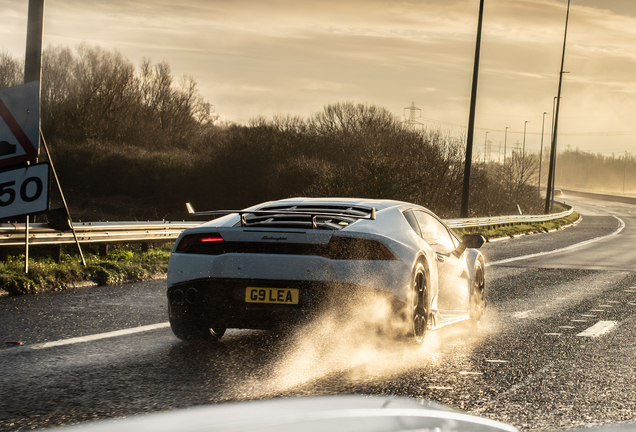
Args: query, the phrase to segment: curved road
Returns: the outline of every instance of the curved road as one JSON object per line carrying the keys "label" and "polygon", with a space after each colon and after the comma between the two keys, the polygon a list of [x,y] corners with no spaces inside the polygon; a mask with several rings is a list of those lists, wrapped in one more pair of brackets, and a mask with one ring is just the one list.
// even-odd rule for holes
{"label": "curved road", "polygon": [[[24,341],[22,348],[0,348],[0,430],[20,430],[74,423],[86,420],[220,402],[303,395],[352,393],[389,394],[427,398],[530,430],[556,429],[607,422],[636,422],[636,256],[633,239],[636,232],[636,206],[577,198],[566,198],[584,217],[578,225],[553,233],[532,235],[486,244],[483,249],[488,261],[488,314],[478,328],[463,325],[451,326],[429,334],[422,349],[385,341],[367,326],[372,305],[348,317],[328,317],[289,334],[232,330],[215,346],[178,341],[165,324],[167,313],[164,281],[0,299],[0,341]],[[579,335],[601,321],[606,331],[594,337]],[[129,334],[121,329],[137,329]]]}

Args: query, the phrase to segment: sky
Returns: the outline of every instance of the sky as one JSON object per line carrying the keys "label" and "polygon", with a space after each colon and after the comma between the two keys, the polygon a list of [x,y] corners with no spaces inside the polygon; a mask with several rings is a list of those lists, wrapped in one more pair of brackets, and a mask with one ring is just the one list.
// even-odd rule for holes
{"label": "sky", "polygon": [[[317,1],[249,0],[45,0],[44,45],[75,47],[83,42],[120,52],[137,66],[145,58],[169,63],[176,78],[186,75],[194,77],[204,98],[214,105],[221,120],[243,123],[256,116],[293,115],[308,117],[328,104],[348,101],[383,106],[400,118],[408,117],[412,102],[416,107],[416,121],[426,127],[460,135],[467,128],[479,4],[479,0],[321,0]],[[475,149],[483,157],[486,141],[490,141],[490,157],[497,160],[506,144],[507,150],[523,145],[524,136],[527,152],[539,152],[543,130],[543,146],[549,146],[554,98],[557,92],[566,14],[567,0],[485,0],[476,118]],[[568,28],[561,106],[559,120],[559,147],[608,154],[636,153],[636,0],[572,0]],[[28,0],[0,0],[0,50],[24,57]]]}

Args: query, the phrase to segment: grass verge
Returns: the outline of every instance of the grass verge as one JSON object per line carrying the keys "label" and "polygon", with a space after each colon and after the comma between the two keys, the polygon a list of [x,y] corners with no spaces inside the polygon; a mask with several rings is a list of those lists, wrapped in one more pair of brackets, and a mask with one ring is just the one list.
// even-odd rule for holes
{"label": "grass verge", "polygon": [[[154,248],[142,253],[141,248],[128,245],[119,245],[105,257],[99,257],[97,246],[83,246],[87,267],[83,266],[79,257],[71,246],[66,246],[59,264],[46,255],[46,250],[35,251],[29,261],[29,274],[24,274],[24,255],[19,254],[19,249],[14,249],[15,254],[10,253],[6,262],[0,262],[0,295],[16,295],[65,290],[86,284],[107,285],[141,281],[165,276],[170,255],[172,243]],[[467,233],[475,233],[483,235],[489,240],[498,238],[538,232],[545,232],[571,224],[580,218],[575,211],[571,216],[553,221],[534,224],[505,226],[493,229],[458,229],[454,230],[460,237]]]}
{"label": "grass verge", "polygon": [[78,254],[74,253],[70,246],[65,247],[69,253],[63,253],[59,264],[44,254],[42,250],[36,252],[29,260],[29,274],[24,274],[24,255],[19,254],[13,255],[9,254],[7,261],[0,263],[0,295],[15,295],[54,291],[58,291],[84,284],[106,285],[146,280],[165,276],[170,255],[172,245],[165,245],[142,252],[140,247],[124,246],[111,251],[104,257],[99,256],[95,247],[83,247],[86,263],[84,267]]}

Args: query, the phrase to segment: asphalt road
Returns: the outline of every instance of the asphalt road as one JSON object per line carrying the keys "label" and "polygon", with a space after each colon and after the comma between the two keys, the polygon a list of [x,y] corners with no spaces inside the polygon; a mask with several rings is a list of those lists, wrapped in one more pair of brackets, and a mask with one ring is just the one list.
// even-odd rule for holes
{"label": "asphalt road", "polygon": [[[427,398],[529,430],[553,430],[600,423],[636,422],[636,256],[633,242],[636,231],[636,206],[577,198],[567,199],[584,216],[580,224],[554,233],[538,234],[487,244],[482,248],[487,260],[487,316],[477,328],[459,324],[429,334],[421,349],[390,342],[369,330],[364,310],[350,320],[332,316],[285,335],[262,331],[230,330],[218,345],[184,343],[175,338],[168,327],[164,281],[109,287],[96,287],[64,292],[0,299],[0,342],[23,341],[23,347],[0,349],[0,430],[20,430],[76,423],[81,421],[221,402],[304,395],[355,393],[400,395]],[[599,322],[610,322],[609,331],[597,337],[576,336]],[[138,329],[126,335],[121,329]],[[509,261],[532,253],[533,257]]]}

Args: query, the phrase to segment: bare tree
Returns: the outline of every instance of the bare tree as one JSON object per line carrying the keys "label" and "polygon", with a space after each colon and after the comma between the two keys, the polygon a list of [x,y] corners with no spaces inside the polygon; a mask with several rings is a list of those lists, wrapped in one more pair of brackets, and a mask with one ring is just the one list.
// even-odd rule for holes
{"label": "bare tree", "polygon": [[3,50],[0,54],[0,88],[10,87],[21,84],[23,81],[23,75],[24,65],[23,61],[13,58],[8,52]]}

